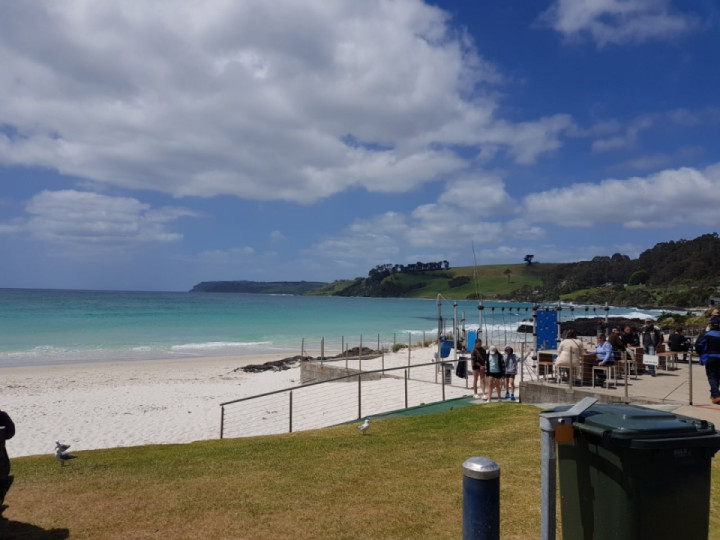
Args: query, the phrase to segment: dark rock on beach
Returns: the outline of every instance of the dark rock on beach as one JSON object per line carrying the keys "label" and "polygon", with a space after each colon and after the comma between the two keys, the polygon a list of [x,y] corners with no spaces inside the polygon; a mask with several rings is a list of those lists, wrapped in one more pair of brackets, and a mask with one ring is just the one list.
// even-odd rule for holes
{"label": "dark rock on beach", "polygon": [[299,362],[304,362],[312,360],[313,358],[309,356],[296,355],[296,356],[274,361],[269,361],[262,364],[252,364],[235,369],[234,371],[242,370],[243,372],[255,373],[267,371],[283,371],[289,369]]}
{"label": "dark rock on beach", "polygon": [[[275,361],[269,361],[262,364],[250,364],[234,370],[235,372],[240,371],[251,373],[257,373],[267,371],[283,371],[295,366],[298,362],[319,361],[324,358],[299,355],[295,356]],[[367,347],[363,347],[361,352],[358,346],[348,350],[343,354],[341,353],[334,356],[326,356],[323,360],[334,360],[344,358],[356,358],[362,354],[363,358],[367,359],[375,357],[382,354]]]}
{"label": "dark rock on beach", "polygon": [[579,336],[594,336],[603,331],[607,335],[614,327],[618,327],[622,330],[626,326],[630,326],[636,333],[640,330],[644,323],[644,319],[636,318],[609,317],[606,325],[605,317],[596,317],[592,318],[580,318],[562,322],[561,325],[561,333],[573,328]]}

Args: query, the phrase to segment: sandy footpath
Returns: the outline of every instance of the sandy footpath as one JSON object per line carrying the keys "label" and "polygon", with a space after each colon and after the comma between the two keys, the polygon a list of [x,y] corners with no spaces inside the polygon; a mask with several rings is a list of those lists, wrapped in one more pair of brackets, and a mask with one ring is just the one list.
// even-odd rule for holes
{"label": "sandy footpath", "polygon": [[[160,443],[179,443],[218,438],[220,426],[220,404],[227,401],[300,385],[300,368],[247,374],[238,368],[248,364],[257,364],[280,359],[288,355],[255,355],[244,356],[174,360],[162,360],[0,368],[0,408],[8,412],[16,424],[16,436],[6,443],[10,457],[41,454],[53,454],[56,440],[71,445],[72,451]],[[349,367],[369,370],[408,364],[407,349],[385,356],[384,360],[348,361]],[[434,349],[413,349],[412,364],[431,361]]]}

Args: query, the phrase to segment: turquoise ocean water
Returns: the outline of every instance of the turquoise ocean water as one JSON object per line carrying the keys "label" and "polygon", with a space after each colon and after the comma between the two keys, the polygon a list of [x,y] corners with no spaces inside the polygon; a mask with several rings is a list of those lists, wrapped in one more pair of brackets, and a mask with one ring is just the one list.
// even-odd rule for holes
{"label": "turquoise ocean water", "polygon": [[[262,353],[299,354],[303,337],[314,354],[321,338],[325,338],[328,349],[340,348],[341,338],[356,345],[361,335],[370,347],[380,338],[383,344],[392,343],[394,337],[405,344],[409,333],[415,343],[425,334],[428,339],[435,338],[438,326],[438,301],[415,299],[318,297],[215,293],[89,291],[16,289],[0,289],[0,366],[39,365],[80,362],[199,357],[227,355],[250,355]],[[532,318],[532,304],[484,302],[483,324],[496,332],[514,332],[522,318]],[[458,319],[465,315],[467,329],[477,328],[479,322],[477,301],[457,301]],[[563,319],[589,315],[605,315],[604,307],[588,306],[562,310]],[[609,316],[656,316],[660,311],[610,308]],[[443,329],[451,329],[455,309],[452,301],[442,300]]]}

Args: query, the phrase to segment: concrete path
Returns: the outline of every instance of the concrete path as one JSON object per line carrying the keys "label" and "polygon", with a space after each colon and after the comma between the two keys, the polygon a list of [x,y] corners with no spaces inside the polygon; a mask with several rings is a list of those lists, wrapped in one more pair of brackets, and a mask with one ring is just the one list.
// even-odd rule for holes
{"label": "concrete path", "polygon": [[[709,421],[720,430],[720,405],[713,405],[710,399],[709,385],[703,366],[698,365],[695,357],[692,367],[692,373],[687,363],[677,362],[677,368],[668,370],[658,369],[654,378],[648,372],[639,374],[637,379],[630,377],[626,386],[624,380],[619,380],[616,388],[586,387],[576,388],[584,393],[611,396],[615,399],[631,403],[635,402],[644,406],[661,408],[682,415]],[[553,387],[561,386],[554,382],[548,381],[541,384]]]}

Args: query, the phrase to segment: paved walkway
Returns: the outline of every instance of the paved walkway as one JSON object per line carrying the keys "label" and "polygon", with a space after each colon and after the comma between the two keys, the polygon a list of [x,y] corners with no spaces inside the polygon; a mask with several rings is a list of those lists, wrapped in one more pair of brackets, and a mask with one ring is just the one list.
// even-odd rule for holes
{"label": "paved walkway", "polygon": [[[616,388],[582,387],[583,391],[619,397],[631,403],[638,402],[646,406],[663,409],[679,414],[712,422],[720,430],[720,405],[712,405],[710,398],[709,387],[704,367],[697,364],[694,358],[691,374],[687,363],[677,362],[677,368],[668,370],[658,369],[654,378],[648,372],[639,374],[637,380],[630,376],[627,387],[624,380],[619,380]],[[549,381],[543,384],[557,385]]]}

